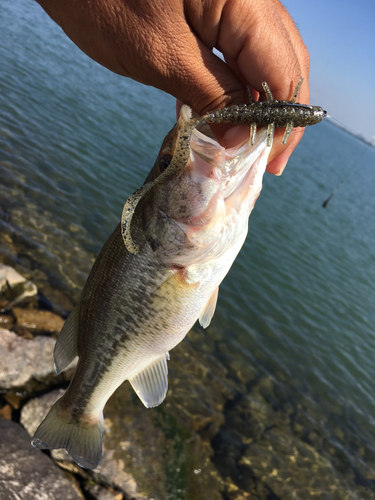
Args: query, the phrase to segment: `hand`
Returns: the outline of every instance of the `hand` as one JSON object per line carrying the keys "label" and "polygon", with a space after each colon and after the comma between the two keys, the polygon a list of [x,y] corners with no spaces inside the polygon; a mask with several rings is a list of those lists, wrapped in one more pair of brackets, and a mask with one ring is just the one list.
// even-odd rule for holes
{"label": "hand", "polygon": [[[309,70],[309,55],[297,29],[287,11],[278,0],[92,0],[88,2],[79,0],[38,0],[47,13],[60,25],[67,34],[87,55],[112,71],[145,84],[157,87],[189,105],[199,114],[229,105],[247,102],[246,84],[262,95],[262,82],[266,80],[276,99],[288,99],[300,76],[306,78],[297,101],[308,104],[309,96],[308,78]],[[282,130],[277,130],[267,170],[272,173],[281,174],[290,155],[302,137],[303,129],[298,128],[293,130],[286,147],[281,145]],[[222,51],[227,65],[212,53],[213,46]]]}

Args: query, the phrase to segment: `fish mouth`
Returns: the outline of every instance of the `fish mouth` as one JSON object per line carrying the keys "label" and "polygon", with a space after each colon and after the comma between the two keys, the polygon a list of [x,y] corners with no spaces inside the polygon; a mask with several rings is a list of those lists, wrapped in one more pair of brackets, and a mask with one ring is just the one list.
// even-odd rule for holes
{"label": "fish mouth", "polygon": [[[225,203],[232,197],[234,193],[238,194],[249,181],[248,177],[253,165],[265,149],[266,128],[257,133],[254,145],[250,144],[250,128],[242,125],[238,125],[231,128],[226,134],[230,134],[231,146],[227,148],[220,144],[210,128],[205,122],[194,130],[192,134],[190,159],[188,165],[192,166],[207,178],[215,179],[217,182],[217,188],[215,196],[219,196],[223,199]],[[212,210],[211,199],[210,202],[202,213],[193,218],[192,221],[200,219],[209,221],[208,215]]]}
{"label": "fish mouth", "polygon": [[207,124],[201,124],[191,132],[189,156],[187,162],[181,171],[157,184],[152,191],[152,203],[144,205],[145,209],[144,221],[148,240],[153,250],[158,252],[165,262],[183,266],[194,264],[202,264],[213,258],[217,258],[242,239],[247,230],[247,219],[261,189],[263,175],[269,150],[266,129],[258,131],[254,145],[250,143],[250,127],[237,125],[231,128],[231,148],[221,145]]}
{"label": "fish mouth", "polygon": [[[237,234],[230,228],[238,223],[244,213],[250,213],[261,189],[258,179],[257,161],[266,147],[266,130],[258,132],[254,146],[250,145],[250,128],[245,126],[236,126],[231,129],[232,138],[234,146],[227,148],[220,144],[208,126],[205,124],[193,131],[190,144],[191,148],[189,160],[182,174],[181,185],[185,183],[188,187],[189,196],[185,203],[177,201],[174,212],[169,212],[169,216],[184,234],[188,242],[201,251],[203,257],[214,244],[215,248],[221,242],[225,251],[224,241],[229,233]],[[239,230],[243,230],[241,221],[239,225]]]}

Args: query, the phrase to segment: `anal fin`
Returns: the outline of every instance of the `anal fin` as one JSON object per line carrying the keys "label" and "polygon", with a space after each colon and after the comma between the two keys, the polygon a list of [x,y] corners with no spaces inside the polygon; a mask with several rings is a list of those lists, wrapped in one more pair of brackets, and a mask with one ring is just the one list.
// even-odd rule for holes
{"label": "anal fin", "polygon": [[157,407],[165,398],[168,387],[168,380],[167,375],[168,373],[167,360],[169,360],[169,354],[166,353],[133,377],[129,379],[129,381],[140,399],[147,408]]}
{"label": "anal fin", "polygon": [[199,318],[199,322],[203,328],[207,328],[209,325],[214,314],[216,307],[218,296],[219,287],[217,287],[207,303],[201,314]]}
{"label": "anal fin", "polygon": [[74,359],[78,354],[78,349],[77,344],[79,311],[77,305],[73,310],[67,319],[58,337],[54,351],[54,357],[55,369],[57,374],[61,373]]}

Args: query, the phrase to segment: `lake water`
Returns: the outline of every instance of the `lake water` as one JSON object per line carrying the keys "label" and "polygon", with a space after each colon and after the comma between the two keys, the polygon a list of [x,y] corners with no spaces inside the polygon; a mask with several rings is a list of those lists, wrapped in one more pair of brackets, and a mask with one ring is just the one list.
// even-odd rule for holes
{"label": "lake water", "polygon": [[[211,354],[224,364],[236,359],[251,367],[257,375],[276,384],[280,400],[274,402],[275,407],[286,401],[301,409],[306,427],[321,439],[301,435],[330,465],[332,475],[343,481],[349,498],[375,498],[375,201],[375,150],[327,121],[307,130],[282,177],[266,176],[262,193],[250,218],[249,235],[243,249],[221,287],[217,309],[212,324],[212,331],[224,341],[227,348]],[[153,163],[163,138],[175,121],[175,100],[164,93],[112,74],[83,55],[34,2],[3,0],[0,15],[0,252],[1,260],[26,270],[38,285],[63,290],[73,303],[77,299],[96,255],[118,221],[126,198],[142,183]],[[322,203],[341,179],[351,172],[327,208],[322,209]],[[272,498],[302,498],[291,488],[290,493]],[[326,492],[317,498],[344,498],[338,494]]]}

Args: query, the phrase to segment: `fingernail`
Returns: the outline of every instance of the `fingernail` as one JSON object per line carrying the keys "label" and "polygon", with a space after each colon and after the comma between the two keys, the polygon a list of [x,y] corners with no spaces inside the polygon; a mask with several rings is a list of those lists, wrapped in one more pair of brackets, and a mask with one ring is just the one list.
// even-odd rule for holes
{"label": "fingernail", "polygon": [[274,174],[277,176],[281,176],[284,170],[285,169],[288,162],[288,159],[286,160],[279,165],[279,168],[277,173]]}

